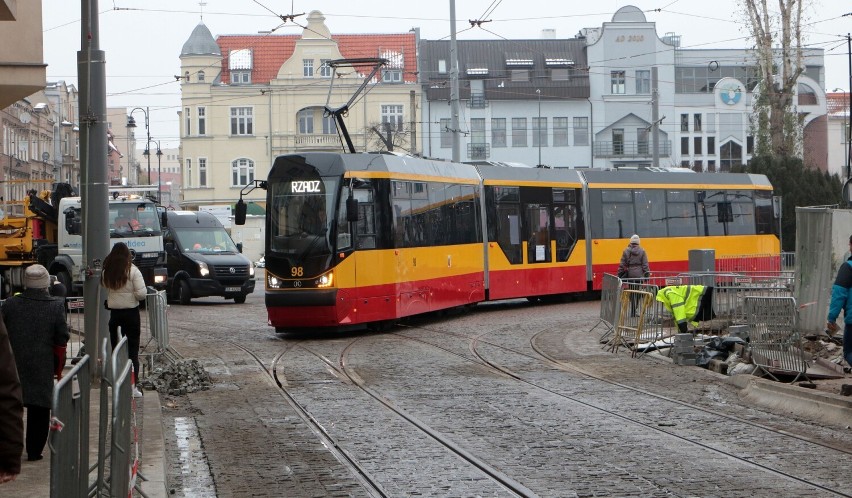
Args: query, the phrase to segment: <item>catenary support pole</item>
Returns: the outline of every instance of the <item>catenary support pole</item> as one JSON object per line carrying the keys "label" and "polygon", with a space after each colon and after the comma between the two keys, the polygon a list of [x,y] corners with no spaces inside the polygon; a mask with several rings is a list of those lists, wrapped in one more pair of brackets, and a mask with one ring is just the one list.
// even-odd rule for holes
{"label": "catenary support pole", "polygon": [[[107,152],[107,131],[105,77],[105,52],[99,49],[98,0],[84,0],[81,4],[81,50],[77,53],[78,79],[80,83],[80,93],[81,191],[82,210],[85,229],[83,236],[83,280],[85,345],[93,365],[99,365],[99,339],[107,334],[107,322],[106,311],[100,303],[100,278],[102,262],[109,250],[108,219]],[[99,382],[100,368],[91,368],[93,383]]]}

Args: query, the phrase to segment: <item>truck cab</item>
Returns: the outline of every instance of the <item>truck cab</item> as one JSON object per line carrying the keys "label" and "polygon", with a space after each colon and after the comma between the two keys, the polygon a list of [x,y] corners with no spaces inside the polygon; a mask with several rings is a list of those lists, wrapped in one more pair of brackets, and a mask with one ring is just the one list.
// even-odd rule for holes
{"label": "truck cab", "polygon": [[222,224],[213,214],[202,211],[165,211],[162,216],[164,241],[168,271],[168,280],[167,291],[169,297],[185,305],[190,304],[191,298],[218,296],[233,300],[237,303],[244,303],[247,295],[255,291],[254,266],[233,241]]}
{"label": "truck cab", "polygon": [[[121,241],[128,246],[133,256],[133,264],[139,268],[145,280],[146,285],[160,290],[165,289],[167,282],[166,258],[163,245],[162,230],[156,204],[148,198],[117,191],[110,196],[108,207],[109,234],[111,245]],[[58,216],[58,234],[57,277],[68,289],[77,294],[82,290],[83,283],[81,270],[82,254],[82,217],[80,197],[65,197],[59,201]]]}

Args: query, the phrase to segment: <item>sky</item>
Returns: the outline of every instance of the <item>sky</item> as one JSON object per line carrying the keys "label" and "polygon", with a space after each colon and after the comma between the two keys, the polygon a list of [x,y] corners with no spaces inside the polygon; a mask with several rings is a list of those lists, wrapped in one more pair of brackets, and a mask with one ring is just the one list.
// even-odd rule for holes
{"label": "sky", "polygon": [[[229,34],[255,34],[261,31],[272,31],[277,34],[301,34],[306,15],[286,17],[318,10],[326,17],[325,23],[333,34],[372,33],[404,33],[417,26],[422,39],[438,40],[450,37],[450,1],[326,0],[277,2],[270,0],[207,0],[202,4],[189,0],[100,0],[97,4],[101,48],[106,56],[107,107],[150,108],[150,134],[165,148],[178,147],[180,88],[174,76],[180,74],[180,51],[194,28],[202,20],[214,36]],[[557,38],[572,38],[583,27],[598,27],[624,5],[633,5],[643,10],[648,21],[656,23],[658,36],[671,32],[680,35],[682,48],[745,48],[751,46],[740,0],[599,0],[594,2],[574,0],[455,0],[457,38],[461,40],[514,39],[539,39],[543,29],[554,29]],[[826,91],[849,91],[849,74],[846,36],[852,29],[852,4],[847,0],[805,0],[808,6],[805,16],[805,45],[825,49]],[[48,81],[64,80],[77,86],[77,53],[80,49],[81,31],[81,1],[43,0],[44,54]],[[136,110],[137,136],[143,133],[144,114]],[[473,28],[469,20],[489,20]]]}

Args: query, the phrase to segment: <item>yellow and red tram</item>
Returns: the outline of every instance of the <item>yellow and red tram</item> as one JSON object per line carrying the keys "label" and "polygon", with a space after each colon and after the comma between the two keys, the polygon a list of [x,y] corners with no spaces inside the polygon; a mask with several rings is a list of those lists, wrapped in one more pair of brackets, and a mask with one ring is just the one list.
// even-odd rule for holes
{"label": "yellow and red tram", "polygon": [[780,248],[771,185],[763,175],[650,171],[609,171],[533,168],[463,164],[387,154],[352,154],[316,152],[277,157],[266,181],[257,183],[267,190],[265,301],[270,325],[279,330],[362,327],[412,315],[487,301],[517,298],[544,299],[599,290],[604,272],[615,273],[622,252],[631,234],[640,234],[653,271],[686,271],[690,249],[714,249],[717,256],[779,254]]}

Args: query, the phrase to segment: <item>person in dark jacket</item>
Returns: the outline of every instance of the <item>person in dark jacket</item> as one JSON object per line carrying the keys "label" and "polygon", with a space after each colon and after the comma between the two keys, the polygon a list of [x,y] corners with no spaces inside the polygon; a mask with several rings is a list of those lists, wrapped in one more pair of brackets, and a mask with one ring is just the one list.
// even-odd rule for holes
{"label": "person in dark jacket", "polygon": [[[842,309],[844,316],[843,356],[849,366],[852,366],[852,255],[848,260],[842,264],[839,269],[834,283],[832,287],[830,304],[827,319],[827,329],[833,333],[840,329],[836,322]],[[849,240],[850,248],[850,252],[852,252],[852,237],[851,235]]]}
{"label": "person in dark jacket", "polygon": [[0,484],[14,480],[21,471],[21,456],[24,446],[22,392],[15,361],[7,331],[1,318],[0,321]]}
{"label": "person in dark jacket", "polygon": [[624,250],[619,264],[618,275],[621,278],[638,278],[649,277],[651,274],[647,255],[645,251],[640,245],[640,239],[638,235],[634,234],[630,239],[628,246]]}
{"label": "person in dark jacket", "polygon": [[[57,370],[57,364],[64,365],[65,350],[69,337],[63,301],[50,296],[48,290],[50,279],[47,270],[41,265],[32,265],[24,271],[24,291],[7,299],[2,306],[3,321],[7,329],[15,358],[23,392],[23,402],[27,410],[27,423],[25,445],[29,461],[40,460],[48,437],[50,412],[52,402],[53,380]],[[60,355],[62,359],[58,362],[53,358]]]}

